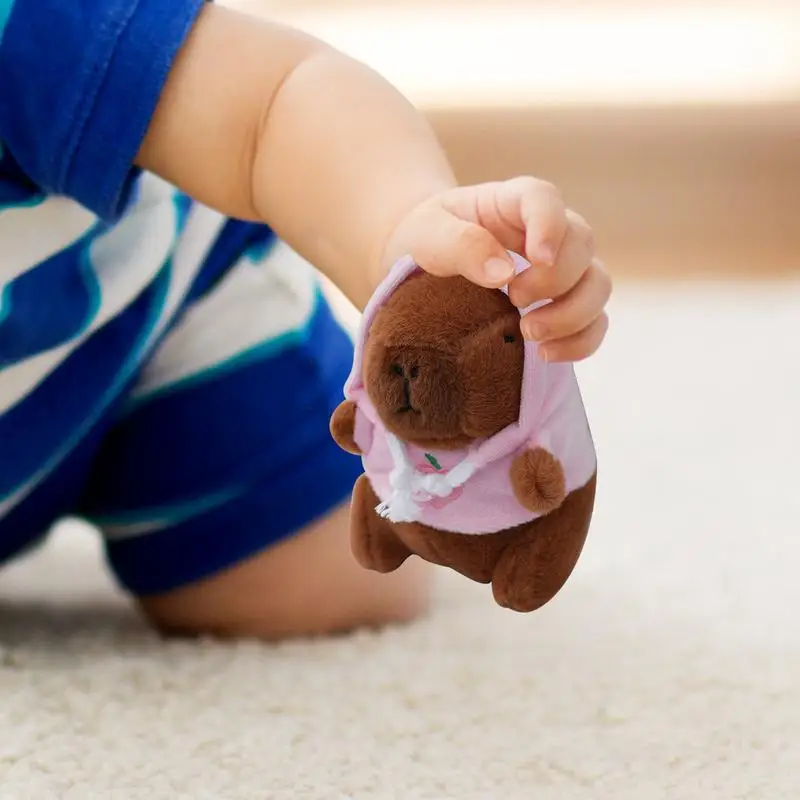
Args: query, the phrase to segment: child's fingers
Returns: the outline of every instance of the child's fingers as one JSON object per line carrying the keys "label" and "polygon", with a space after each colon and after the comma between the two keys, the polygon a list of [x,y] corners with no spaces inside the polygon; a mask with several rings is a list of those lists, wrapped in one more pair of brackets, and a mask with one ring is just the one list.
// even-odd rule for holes
{"label": "child's fingers", "polygon": [[567,232],[568,220],[565,207],[559,191],[551,184],[528,175],[501,182],[484,184],[476,187],[464,187],[448,193],[443,199],[443,207],[455,217],[476,224],[485,229],[506,249],[525,256],[533,263],[548,266],[553,264]]}
{"label": "child's fingers", "polygon": [[564,338],[580,332],[600,316],[612,293],[612,283],[608,273],[596,259],[582,276],[576,285],[564,295],[553,302],[532,311],[525,315],[521,324],[522,333],[526,338],[542,342],[548,340]]}
{"label": "child's fingers", "polygon": [[556,299],[565,294],[576,285],[591,263],[594,253],[594,239],[591,229],[576,213],[568,212],[569,223],[566,235],[552,267],[539,266],[535,264],[514,279],[509,290],[510,299],[517,307],[522,308],[544,299]]}
{"label": "child's fingers", "polygon": [[[514,231],[523,233],[524,251],[519,254],[524,255],[531,263],[549,266],[554,264],[567,233],[569,218],[559,190],[550,183],[531,177],[521,177],[507,181],[499,186],[495,196],[497,214],[508,234]],[[482,208],[481,219],[491,219],[491,214]],[[511,249],[516,251],[517,243],[504,242]]]}
{"label": "child's fingers", "polygon": [[431,274],[444,277],[460,275],[479,285],[491,288],[500,288],[508,283],[514,272],[514,264],[503,245],[486,229],[472,222],[464,221],[440,207],[434,206],[427,213],[419,228],[419,234],[414,238],[415,244],[411,251],[411,256],[420,267]]}
{"label": "child's fingers", "polygon": [[606,313],[602,313],[595,321],[578,333],[564,338],[546,342],[540,348],[540,356],[550,362],[575,362],[580,361],[594,354],[602,343],[608,329],[609,322]]}

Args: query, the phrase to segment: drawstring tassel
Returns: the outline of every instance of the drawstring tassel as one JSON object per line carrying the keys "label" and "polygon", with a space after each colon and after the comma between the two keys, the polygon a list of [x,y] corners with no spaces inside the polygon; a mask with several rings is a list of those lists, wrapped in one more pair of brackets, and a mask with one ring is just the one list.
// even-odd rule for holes
{"label": "drawstring tassel", "polygon": [[376,512],[383,518],[393,522],[410,522],[418,520],[421,512],[420,506],[431,499],[447,497],[457,488],[464,484],[475,472],[476,466],[466,458],[446,474],[428,474],[417,471],[408,459],[402,442],[391,434],[387,434],[387,440],[394,467],[389,477],[391,496],[389,500],[381,503],[376,507]]}

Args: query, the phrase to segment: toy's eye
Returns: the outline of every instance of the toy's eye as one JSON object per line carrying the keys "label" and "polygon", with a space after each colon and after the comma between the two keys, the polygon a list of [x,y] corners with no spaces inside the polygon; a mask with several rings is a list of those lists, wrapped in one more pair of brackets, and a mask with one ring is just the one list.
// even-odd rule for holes
{"label": "toy's eye", "polygon": [[503,338],[505,343],[513,343],[516,341],[516,337],[513,335],[506,334]]}

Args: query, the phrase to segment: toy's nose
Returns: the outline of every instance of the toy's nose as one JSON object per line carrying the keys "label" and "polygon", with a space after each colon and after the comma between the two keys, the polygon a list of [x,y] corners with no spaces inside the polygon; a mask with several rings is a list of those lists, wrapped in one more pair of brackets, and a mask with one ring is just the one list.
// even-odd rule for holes
{"label": "toy's nose", "polygon": [[401,377],[405,380],[412,380],[419,376],[419,368],[416,364],[410,365],[405,365],[398,362],[394,362],[390,364],[390,371],[399,377]]}

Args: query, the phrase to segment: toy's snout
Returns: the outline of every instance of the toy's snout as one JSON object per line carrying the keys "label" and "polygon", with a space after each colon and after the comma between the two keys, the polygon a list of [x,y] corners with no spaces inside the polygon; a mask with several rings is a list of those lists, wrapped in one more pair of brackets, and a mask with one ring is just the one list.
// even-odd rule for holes
{"label": "toy's snout", "polygon": [[454,381],[454,365],[431,350],[404,347],[395,349],[390,348],[384,359],[384,372],[387,383],[387,395],[392,398],[396,412],[400,414],[411,413],[439,416],[443,403],[452,409],[453,403],[457,402],[457,385]]}

